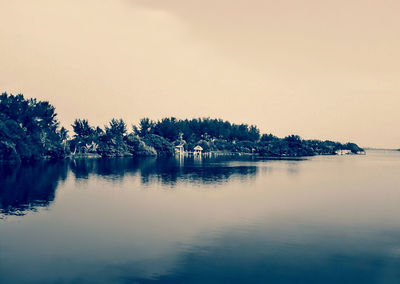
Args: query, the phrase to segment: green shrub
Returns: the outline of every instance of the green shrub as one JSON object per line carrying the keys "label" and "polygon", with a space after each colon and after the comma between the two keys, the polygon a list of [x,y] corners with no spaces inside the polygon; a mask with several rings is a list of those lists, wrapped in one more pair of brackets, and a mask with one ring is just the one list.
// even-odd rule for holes
{"label": "green shrub", "polygon": [[154,148],[156,151],[158,156],[172,156],[174,153],[174,145],[164,138],[158,135],[154,134],[150,134],[143,137],[143,140],[147,146]]}

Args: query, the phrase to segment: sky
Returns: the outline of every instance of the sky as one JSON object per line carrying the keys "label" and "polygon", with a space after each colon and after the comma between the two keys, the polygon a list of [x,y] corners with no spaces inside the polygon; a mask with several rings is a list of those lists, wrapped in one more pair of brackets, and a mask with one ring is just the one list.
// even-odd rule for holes
{"label": "sky", "polygon": [[400,79],[400,1],[343,0],[331,1],[309,0],[297,1],[249,0],[100,0],[0,0],[0,92],[22,93],[26,96],[50,101],[56,108],[60,122],[67,127],[77,118],[87,118],[91,124],[103,126],[112,118],[123,118],[128,125],[137,124],[140,118],[149,117],[156,120],[168,116],[180,118],[206,117],[221,118],[237,123],[256,124],[263,133],[272,133],[280,137],[295,133],[306,139],[329,139],[343,142],[352,141],[366,147],[400,148]]}

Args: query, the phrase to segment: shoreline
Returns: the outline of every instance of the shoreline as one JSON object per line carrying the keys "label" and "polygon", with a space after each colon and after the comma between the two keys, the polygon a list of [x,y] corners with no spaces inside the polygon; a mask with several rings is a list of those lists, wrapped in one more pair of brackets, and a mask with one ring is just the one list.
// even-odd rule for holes
{"label": "shoreline", "polygon": [[[319,154],[308,156],[267,156],[259,155],[255,153],[235,152],[206,152],[199,155],[181,155],[177,154],[169,156],[137,156],[132,154],[109,156],[103,156],[97,153],[73,154],[57,159],[49,157],[42,157],[41,159],[33,160],[24,160],[20,161],[14,160],[0,160],[0,165],[20,165],[20,164],[51,161],[55,162],[60,161],[80,159],[103,159],[126,158],[155,158],[160,157],[164,158],[168,157],[170,158],[174,157],[178,159],[183,157],[186,158],[193,158],[197,159],[206,158],[212,158],[228,156],[242,158],[247,157],[258,160],[293,160],[291,161],[300,160],[306,160],[311,157],[322,156],[345,156],[366,155],[366,152],[360,153],[352,153],[343,155],[335,154]],[[400,151],[399,149],[394,151]]]}

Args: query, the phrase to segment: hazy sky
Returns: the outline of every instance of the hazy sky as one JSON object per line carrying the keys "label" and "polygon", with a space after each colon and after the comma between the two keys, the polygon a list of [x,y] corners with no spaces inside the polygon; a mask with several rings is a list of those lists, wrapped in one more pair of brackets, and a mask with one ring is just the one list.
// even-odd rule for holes
{"label": "hazy sky", "polygon": [[294,1],[256,0],[62,0],[0,0],[0,90],[48,100],[55,106],[62,124],[70,125],[75,118],[88,118],[91,123],[102,125],[113,117],[122,117],[128,124],[135,123],[144,116],[156,119],[166,116],[185,118],[209,116],[258,125],[262,131],[281,136],[295,133],[305,138],[331,139],[341,141],[353,141],[363,146],[400,147],[400,16],[400,1],[367,0],[325,1],[318,0]]}

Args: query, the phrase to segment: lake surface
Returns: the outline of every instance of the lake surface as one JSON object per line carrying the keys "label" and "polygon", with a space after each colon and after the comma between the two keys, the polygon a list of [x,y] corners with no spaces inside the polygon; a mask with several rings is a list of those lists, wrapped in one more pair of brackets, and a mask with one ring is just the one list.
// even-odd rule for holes
{"label": "lake surface", "polygon": [[93,159],[0,168],[0,283],[289,283],[400,283],[400,152],[370,151],[364,156],[321,156],[299,161],[235,159],[224,158],[214,159]]}

